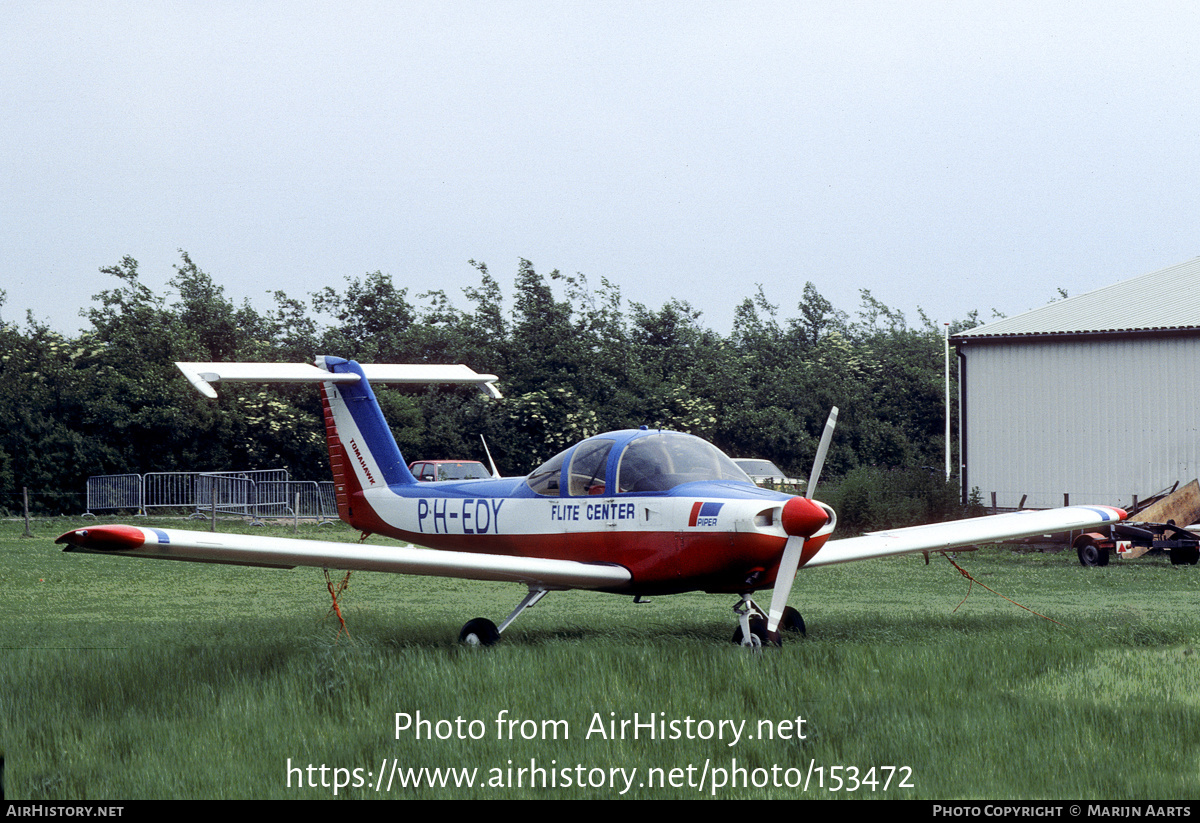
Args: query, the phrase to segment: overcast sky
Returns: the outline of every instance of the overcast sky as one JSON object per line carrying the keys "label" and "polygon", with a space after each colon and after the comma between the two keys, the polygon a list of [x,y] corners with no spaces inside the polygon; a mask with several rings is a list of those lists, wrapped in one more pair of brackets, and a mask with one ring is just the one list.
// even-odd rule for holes
{"label": "overcast sky", "polygon": [[1200,256],[1200,4],[1141,2],[428,2],[60,2],[14,0],[5,4],[0,54],[0,287],[8,293],[2,319],[23,322],[26,310],[64,332],[75,332],[92,295],[115,284],[96,271],[132,255],[148,284],[163,291],[183,248],[235,298],[266,308],[273,289],[296,297],[380,269],[411,293],[442,287],[456,299],[479,279],[467,260],[484,261],[508,290],[519,261],[617,283],[626,299],[657,308],[670,298],[689,300],[713,329],[728,333],[733,306],[762,283],[769,299],[792,317],[806,280],[843,311],[855,312],[863,288],[915,320],[918,305],[938,322],[1038,308],[1064,288],[1073,295]]}

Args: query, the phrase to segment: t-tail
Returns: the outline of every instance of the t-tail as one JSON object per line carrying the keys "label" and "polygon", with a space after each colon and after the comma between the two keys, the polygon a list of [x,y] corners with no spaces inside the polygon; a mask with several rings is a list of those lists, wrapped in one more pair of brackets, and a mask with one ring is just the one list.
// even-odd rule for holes
{"label": "t-tail", "polygon": [[322,356],[317,359],[317,365],[332,374],[356,374],[361,379],[352,383],[324,382],[320,387],[327,443],[339,516],[344,521],[353,524],[355,519],[351,501],[361,491],[395,485],[410,485],[418,482],[407,467],[365,374],[359,363],[332,356]]}
{"label": "t-tail", "polygon": [[[473,384],[497,399],[501,396],[494,384],[497,376],[477,373],[463,365],[403,364],[363,364],[332,356],[320,356],[314,365],[291,363],[248,363],[180,362],[176,364],[191,383],[205,396],[213,398],[217,396],[212,384],[218,382],[269,382],[314,383],[320,385],[326,433],[339,516],[351,525],[370,530],[373,514],[365,497],[358,493],[381,487],[417,484],[405,463],[368,380],[378,383],[428,384],[433,383]],[[355,501],[361,501],[368,511],[354,511]]]}

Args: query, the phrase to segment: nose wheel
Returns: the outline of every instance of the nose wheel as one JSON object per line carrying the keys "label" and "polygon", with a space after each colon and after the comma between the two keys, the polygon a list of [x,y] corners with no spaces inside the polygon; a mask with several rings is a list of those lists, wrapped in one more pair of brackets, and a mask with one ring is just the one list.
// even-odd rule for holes
{"label": "nose wheel", "polygon": [[732,608],[739,618],[739,624],[733,633],[732,642],[739,645],[757,648],[767,645],[782,646],[781,634],[785,631],[805,635],[806,631],[804,620],[798,610],[789,606],[784,609],[778,632],[769,632],[767,628],[767,618],[762,609],[747,595],[743,595],[742,599]]}
{"label": "nose wheel", "polygon": [[774,633],[774,637],[767,631],[765,618],[758,615],[749,616],[744,622],[748,625],[739,625],[733,633],[732,642],[745,647],[758,648],[767,645],[780,646],[782,642],[779,633]]}

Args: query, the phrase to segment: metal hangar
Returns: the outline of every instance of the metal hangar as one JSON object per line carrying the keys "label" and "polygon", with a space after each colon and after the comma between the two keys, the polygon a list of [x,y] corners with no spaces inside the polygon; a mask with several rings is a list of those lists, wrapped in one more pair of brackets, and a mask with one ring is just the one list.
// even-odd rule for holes
{"label": "metal hangar", "polygon": [[1134,494],[1143,499],[1178,482],[1186,483],[1200,474],[1200,263],[1198,259],[1137,277],[952,336],[959,363],[961,476],[964,501],[977,488],[985,504],[1008,508],[1046,508],[1071,503],[1131,504]]}

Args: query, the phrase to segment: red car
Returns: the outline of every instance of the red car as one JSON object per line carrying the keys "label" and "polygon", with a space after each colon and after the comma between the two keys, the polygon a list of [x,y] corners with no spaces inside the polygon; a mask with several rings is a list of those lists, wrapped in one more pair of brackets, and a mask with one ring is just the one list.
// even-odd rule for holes
{"label": "red car", "polygon": [[434,481],[477,479],[491,479],[492,475],[480,461],[428,460],[426,461],[415,461],[410,464],[409,469],[418,481],[428,482]]}

